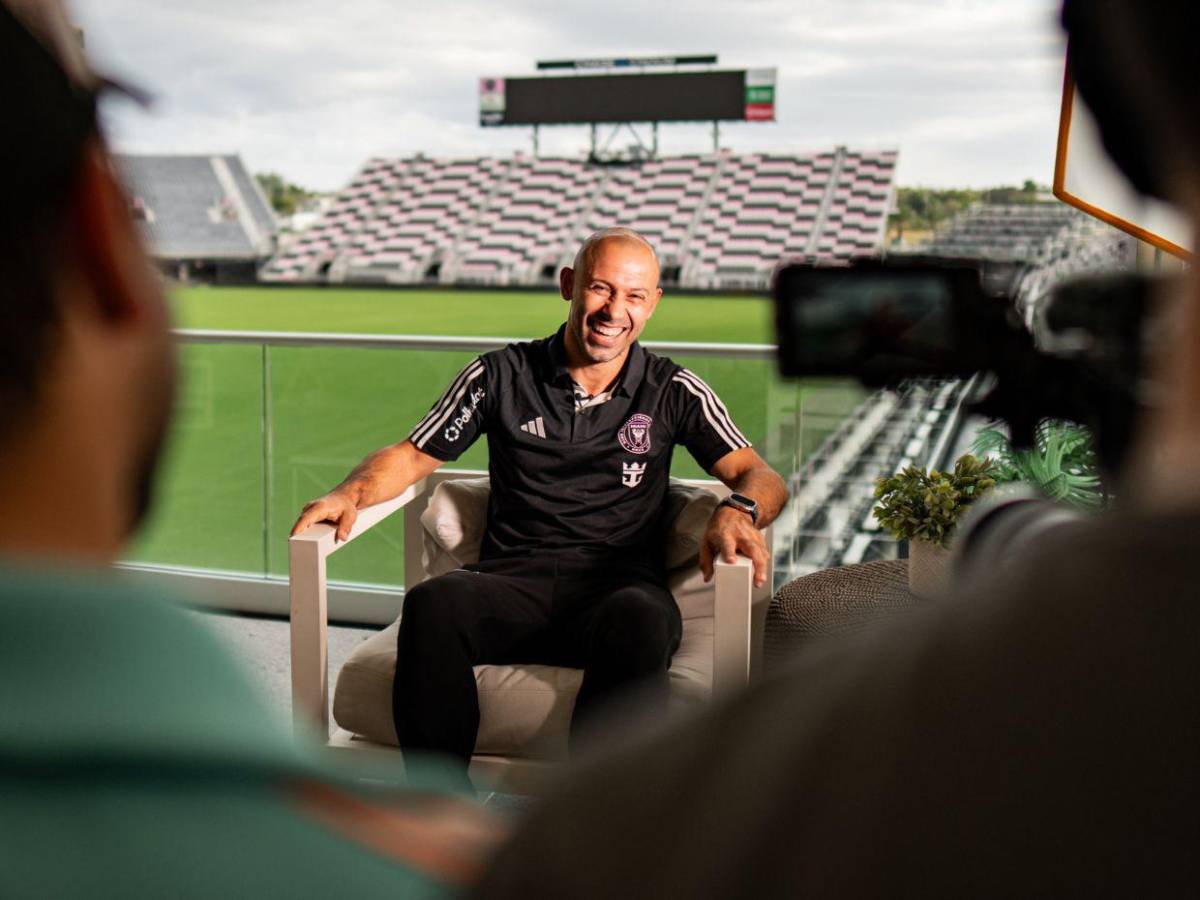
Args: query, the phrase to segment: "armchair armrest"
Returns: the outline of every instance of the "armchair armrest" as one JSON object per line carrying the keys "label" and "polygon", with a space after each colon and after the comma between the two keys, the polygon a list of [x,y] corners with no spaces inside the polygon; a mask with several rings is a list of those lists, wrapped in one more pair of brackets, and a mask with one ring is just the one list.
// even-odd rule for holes
{"label": "armchair armrest", "polygon": [[324,739],[328,739],[328,679],[327,636],[328,620],[326,560],[328,556],[425,493],[427,480],[422,479],[391,500],[361,509],[346,541],[335,542],[336,527],[320,522],[289,539],[290,637],[293,721],[298,730],[310,730],[315,723]]}
{"label": "armchair armrest", "polygon": [[715,697],[734,692],[747,686],[760,669],[764,627],[770,599],[770,582],[757,589],[753,583],[753,562],[740,553],[731,564],[718,559],[714,561],[714,648],[713,693]]}

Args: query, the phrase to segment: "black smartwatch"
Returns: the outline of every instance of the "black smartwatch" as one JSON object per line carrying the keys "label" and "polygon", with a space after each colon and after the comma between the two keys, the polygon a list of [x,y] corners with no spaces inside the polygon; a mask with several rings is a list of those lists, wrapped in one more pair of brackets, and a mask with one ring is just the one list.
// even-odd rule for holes
{"label": "black smartwatch", "polygon": [[752,524],[757,525],[757,521],[759,512],[758,505],[754,500],[744,495],[734,492],[720,502],[719,506],[727,506],[739,510],[751,516]]}

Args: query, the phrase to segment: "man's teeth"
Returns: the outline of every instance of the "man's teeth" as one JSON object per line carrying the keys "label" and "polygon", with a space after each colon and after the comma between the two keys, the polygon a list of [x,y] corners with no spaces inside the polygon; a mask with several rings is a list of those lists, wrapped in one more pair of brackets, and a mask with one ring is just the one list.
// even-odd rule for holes
{"label": "man's teeth", "polygon": [[599,323],[593,323],[593,329],[602,335],[612,337],[618,336],[624,329],[620,327],[616,326],[607,325]]}

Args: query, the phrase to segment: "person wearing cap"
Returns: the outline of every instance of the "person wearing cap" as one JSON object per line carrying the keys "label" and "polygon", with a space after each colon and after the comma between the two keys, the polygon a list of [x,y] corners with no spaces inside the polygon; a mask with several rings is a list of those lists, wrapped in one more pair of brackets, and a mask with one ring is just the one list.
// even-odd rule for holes
{"label": "person wearing cap", "polygon": [[326,770],[313,751],[295,744],[209,632],[165,597],[137,592],[107,570],[147,508],[172,399],[174,362],[166,301],[135,230],[96,121],[97,94],[106,83],[89,70],[59,5],[39,0],[0,0],[0,104],[5,120],[0,160],[5,185],[0,208],[0,493],[5,505],[0,531],[0,897],[228,897],[259,896],[447,897],[473,878],[487,850],[504,832],[481,811],[443,791],[370,792]]}
{"label": "person wearing cap", "polygon": [[480,718],[474,666],[492,663],[550,664],[584,670],[571,721],[572,752],[580,735],[613,700],[637,688],[642,713],[653,715],[667,706],[668,667],[682,635],[681,615],[666,582],[661,551],[670,467],[675,447],[684,445],[699,465],[733,491],[712,514],[700,552],[700,567],[710,579],[714,556],[751,558],[756,585],[768,578],[770,554],[761,531],[780,513],[788,497],[783,481],[753,449],[716,393],[696,374],[665,357],[649,352],[637,341],[661,299],[658,259],[651,244],[633,229],[616,227],[590,235],[560,274],[560,297],[569,304],[564,325],[545,339],[511,344],[470,361],[404,441],[373,454],[331,493],[308,504],[292,530],[294,534],[321,520],[336,523],[339,538],[348,536],[359,509],[396,496],[486,435],[489,453],[489,501],[480,561],[414,586],[404,598],[393,692],[393,720],[402,750],[443,753],[465,773],[474,749]]}
{"label": "person wearing cap", "polygon": [[[1200,780],[1200,591],[1195,560],[1200,552],[1200,278],[1193,267],[1177,287],[1156,345],[1154,407],[1140,427],[1140,460],[1116,494],[1121,508],[1041,542],[1019,568],[964,587],[948,601],[844,643],[829,642],[722,707],[577,772],[523,822],[475,890],[481,898],[651,898],[946,897],[1193,897],[1200,893]],[[1095,115],[1107,150],[1136,189],[1173,203],[1200,232],[1200,92],[1190,5],[1166,0],[1067,0],[1063,14],[1078,91]]]}

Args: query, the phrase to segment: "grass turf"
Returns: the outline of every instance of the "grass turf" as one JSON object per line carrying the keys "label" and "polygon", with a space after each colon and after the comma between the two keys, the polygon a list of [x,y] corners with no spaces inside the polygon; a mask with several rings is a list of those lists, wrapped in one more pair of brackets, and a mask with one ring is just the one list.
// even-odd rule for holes
{"label": "grass turf", "polygon": [[[287,565],[286,535],[303,502],[335,485],[368,451],[403,438],[471,355],[467,353],[320,348],[271,348],[231,345],[190,345],[181,350],[182,381],[172,438],[155,512],[132,557],[141,561],[283,575]],[[198,288],[179,291],[173,298],[179,327],[284,331],[432,334],[529,338],[551,333],[565,317],[566,305],[551,292],[396,291],[293,288]],[[857,401],[857,390],[840,386],[780,383],[770,362],[676,357],[714,387],[751,441],[781,471],[790,468],[798,439],[811,446]],[[747,343],[770,343],[770,304],[767,298],[665,297],[643,336],[648,340]],[[340,580],[394,584],[403,580],[402,521],[397,516],[332,557],[329,576]],[[831,414],[798,430],[797,411],[803,397],[816,395]],[[486,441],[480,441],[452,465],[456,468],[486,468]],[[704,475],[682,449],[673,462],[673,474],[691,478]]]}
{"label": "grass turf", "polygon": [[[554,291],[488,292],[448,290],[379,290],[320,288],[194,288],[178,291],[174,298],[178,326],[185,328],[203,328],[361,333],[427,334],[464,336],[539,337],[554,331],[566,316],[566,304]],[[664,296],[644,334],[645,340],[744,343],[773,343],[771,302],[766,297]]]}

